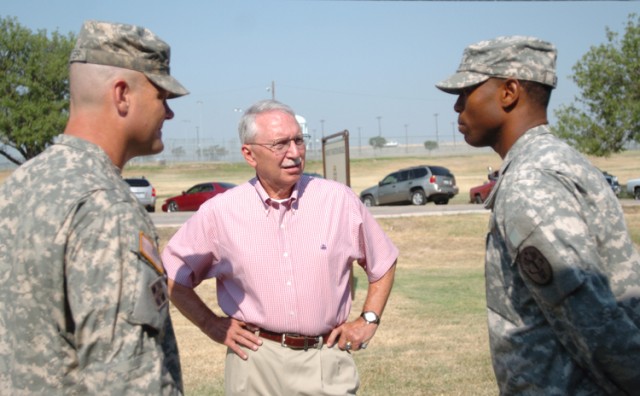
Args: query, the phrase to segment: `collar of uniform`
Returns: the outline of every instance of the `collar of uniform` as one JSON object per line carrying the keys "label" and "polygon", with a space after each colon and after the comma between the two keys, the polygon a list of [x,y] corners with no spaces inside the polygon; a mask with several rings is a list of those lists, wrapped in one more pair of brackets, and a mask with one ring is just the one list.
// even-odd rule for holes
{"label": "collar of uniform", "polygon": [[105,167],[113,170],[119,174],[123,171],[115,165],[103,149],[99,146],[81,138],[64,134],[54,137],[54,144],[64,145],[88,153],[100,161]]}
{"label": "collar of uniform", "polygon": [[495,198],[500,187],[504,175],[512,162],[528,145],[530,141],[541,135],[551,133],[548,124],[543,124],[528,130],[523,135],[519,137],[507,153],[499,171],[499,177],[491,192],[487,198],[484,205],[486,209],[494,209]]}

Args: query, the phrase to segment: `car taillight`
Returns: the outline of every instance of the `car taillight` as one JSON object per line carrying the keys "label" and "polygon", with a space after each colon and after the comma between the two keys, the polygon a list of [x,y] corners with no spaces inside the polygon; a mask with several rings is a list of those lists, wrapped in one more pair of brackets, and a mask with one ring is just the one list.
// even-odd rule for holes
{"label": "car taillight", "polygon": [[152,197],[156,197],[156,191],[154,187],[152,187]]}
{"label": "car taillight", "polygon": [[436,176],[434,175],[432,175],[429,180],[429,181],[431,184],[435,184],[436,182]]}

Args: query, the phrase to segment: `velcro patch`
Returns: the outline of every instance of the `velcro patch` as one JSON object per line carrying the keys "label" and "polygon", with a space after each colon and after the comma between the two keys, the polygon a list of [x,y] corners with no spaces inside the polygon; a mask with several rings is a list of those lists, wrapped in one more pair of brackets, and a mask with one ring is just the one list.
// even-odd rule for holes
{"label": "velcro patch", "polygon": [[140,230],[139,237],[139,249],[140,253],[156,270],[159,274],[164,275],[164,270],[161,258],[155,243]]}
{"label": "velcro patch", "polygon": [[526,274],[534,283],[541,285],[545,285],[551,282],[553,278],[553,272],[550,263],[536,247],[532,246],[527,246],[521,250],[516,259],[517,262],[522,272]]}

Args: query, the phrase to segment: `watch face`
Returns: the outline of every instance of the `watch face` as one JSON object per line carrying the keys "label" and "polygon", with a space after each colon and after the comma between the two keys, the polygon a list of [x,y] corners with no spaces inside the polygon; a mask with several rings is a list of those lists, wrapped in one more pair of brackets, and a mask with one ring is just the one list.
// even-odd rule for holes
{"label": "watch face", "polygon": [[364,312],[362,316],[368,322],[373,323],[377,323],[378,321],[379,320],[377,315],[373,312],[369,312],[371,311],[367,312]]}

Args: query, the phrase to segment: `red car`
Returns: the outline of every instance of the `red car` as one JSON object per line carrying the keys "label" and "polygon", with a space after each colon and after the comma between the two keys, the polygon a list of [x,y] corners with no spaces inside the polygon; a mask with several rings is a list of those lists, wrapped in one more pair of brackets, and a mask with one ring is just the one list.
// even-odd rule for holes
{"label": "red car", "polygon": [[491,192],[498,178],[498,171],[493,172],[490,170],[488,177],[488,181],[482,185],[471,188],[469,193],[470,199],[470,203],[474,203],[481,204],[485,201]]}
{"label": "red car", "polygon": [[162,211],[166,212],[187,211],[197,211],[202,204],[207,200],[236,186],[235,184],[223,182],[210,182],[198,184],[190,188],[185,192],[183,191],[181,195],[172,197],[166,199],[162,206]]}

